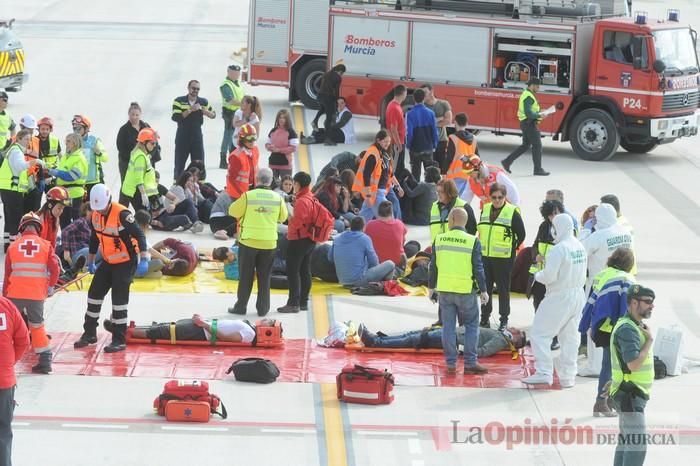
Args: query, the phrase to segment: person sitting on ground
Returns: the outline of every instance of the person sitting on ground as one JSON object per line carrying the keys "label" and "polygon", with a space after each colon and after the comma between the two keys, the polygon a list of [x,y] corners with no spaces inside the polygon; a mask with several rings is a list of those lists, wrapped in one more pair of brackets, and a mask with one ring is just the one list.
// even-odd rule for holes
{"label": "person sitting on ground", "polygon": [[328,177],[337,176],[345,170],[352,170],[353,174],[357,171],[362,157],[364,153],[357,155],[351,152],[346,151],[335,155],[321,170],[316,181],[313,191],[315,192]]}
{"label": "person sitting on ground", "polygon": [[[357,333],[365,347],[378,348],[391,348],[442,349],[442,327],[437,326],[391,335],[387,335],[381,332],[374,333],[368,330],[364,324],[359,323]],[[503,351],[515,351],[524,347],[527,341],[525,331],[510,327],[502,332],[496,329],[480,329],[477,351],[479,358],[489,357]],[[464,327],[458,327],[457,332],[457,345],[464,345]]]}
{"label": "person sitting on ground", "polygon": [[334,225],[334,229],[340,233],[344,232],[350,225],[350,221],[356,216],[351,210],[350,199],[350,195],[339,177],[330,177],[325,180],[321,188],[315,195],[321,204],[328,210],[335,220]]}
{"label": "person sitting on ground", "polygon": [[[61,244],[56,248],[56,253],[62,261],[63,268],[76,268],[74,275],[81,271],[86,262],[92,227],[90,218],[91,212],[89,202],[81,204],[80,213],[80,217],[78,218],[61,230]],[[77,259],[82,256],[86,258],[80,262],[81,266],[78,268],[74,266],[78,263]]]}
{"label": "person sitting on ground", "polygon": [[[187,167],[186,170],[191,172],[196,173],[197,182],[201,193],[204,198],[214,202],[221,190],[217,188],[206,180],[206,169],[203,160],[192,160]],[[197,173],[194,169],[198,170]]]}
{"label": "person sitting on ground", "polygon": [[[169,192],[176,197],[178,203],[184,202],[186,200],[190,200],[195,207],[204,200],[196,183],[195,175],[192,172],[184,171],[174,185],[170,188]],[[194,234],[203,231],[204,227],[203,223],[199,219],[199,215],[198,212],[190,229]]]}
{"label": "person sitting on ground", "polygon": [[[169,258],[157,251],[148,243],[148,251],[151,255],[148,265],[148,269],[146,273],[141,275],[137,273],[133,276],[136,278],[159,278],[163,275],[162,270],[166,264],[170,262]],[[142,209],[137,211],[134,215],[135,222],[143,232],[145,236],[152,220],[150,213],[147,211]]]}
{"label": "person sitting on ground", "polygon": [[360,192],[354,192],[352,188],[354,183],[355,177],[355,171],[348,169],[346,169],[340,172],[340,178],[343,184],[346,189],[351,195],[350,200],[352,211],[354,214],[358,215],[364,201]]}
{"label": "person sitting on ground", "polygon": [[166,276],[186,276],[193,273],[198,263],[198,254],[193,244],[188,242],[184,242],[174,238],[167,238],[153,245],[153,249],[168,259],[162,270],[162,274]]}
{"label": "person sitting on ground", "polygon": [[[196,205],[198,216],[198,220],[203,223],[207,223],[210,217],[211,209],[216,199],[217,192],[211,192],[210,186],[204,185],[200,182],[201,171],[196,167],[194,166],[189,168],[187,171],[191,172],[193,176],[192,180],[193,184],[193,189],[196,194],[197,201]],[[202,186],[205,186],[209,193],[209,197],[204,195],[201,190]]]}
{"label": "person sitting on ground", "polygon": [[[191,199],[185,199],[181,201],[164,186],[158,183],[158,192],[159,196],[157,202],[151,203],[151,225],[154,229],[166,231],[182,231],[191,229],[198,219],[198,215],[196,207]],[[158,171],[155,172],[157,183],[160,179],[160,175]]]}
{"label": "person sitting on ground", "polygon": [[379,204],[377,218],[368,222],[365,229],[366,234],[371,240],[380,262],[391,261],[401,269],[405,269],[407,257],[404,251],[403,246],[406,241],[407,229],[402,221],[394,218],[393,213],[393,207],[391,201],[384,201]]}
{"label": "person sitting on ground", "polygon": [[229,215],[229,207],[234,201],[227,191],[223,190],[219,194],[216,201],[212,207],[209,220],[210,228],[216,239],[221,240],[227,240],[234,237],[237,226],[237,222],[235,218]]}
{"label": "person sitting on ground", "polygon": [[217,247],[212,250],[212,259],[215,261],[220,261],[224,263],[224,274],[226,279],[231,280],[239,280],[238,250],[238,245],[236,243],[230,247]]}
{"label": "person sitting on ground", "polygon": [[426,169],[424,174],[425,182],[417,182],[408,170],[403,170],[406,175],[402,180],[401,185],[404,190],[405,195],[401,198],[402,212],[402,219],[405,224],[425,226],[430,224],[430,214],[433,204],[438,200],[437,191],[437,184],[441,178],[440,172],[438,168],[433,166]]}
{"label": "person sitting on ground", "polygon": [[[255,325],[245,320],[223,319],[216,319],[215,341],[243,343],[252,343],[256,336],[256,329]],[[212,341],[212,320],[205,320],[200,314],[195,314],[189,319],[181,319],[175,322],[175,341]],[[171,340],[171,321],[162,323],[155,323],[145,326],[138,326],[133,328],[131,336],[137,339],[160,340]],[[263,326],[273,327],[277,320],[265,318],[260,321]],[[110,331],[112,324],[108,319],[104,321],[105,330]]]}
{"label": "person sitting on ground", "polygon": [[328,259],[328,252],[331,248],[331,245],[326,243],[320,243],[315,246],[310,259],[312,276],[328,283],[337,283],[339,282],[334,264]]}
{"label": "person sitting on ground", "polygon": [[282,176],[292,174],[293,159],[299,143],[299,139],[292,125],[291,116],[287,109],[280,109],[276,115],[274,128],[270,131],[265,147],[271,153],[268,162],[269,168],[273,169],[273,175],[276,179]]}
{"label": "person sitting on ground", "polygon": [[334,238],[333,244],[328,252],[328,259],[335,264],[336,272],[340,283],[345,287],[360,286],[366,286],[368,283],[382,281],[393,276],[395,265],[390,259],[380,263],[370,238],[364,233],[365,222],[363,217],[358,216],[352,219],[350,227],[351,229]]}
{"label": "person sitting on ground", "polygon": [[353,116],[349,109],[345,98],[341,96],[337,98],[336,105],[335,121],[331,124],[329,129],[321,128],[315,129],[310,136],[302,139],[301,144],[313,144],[322,142],[326,145],[347,144],[352,144],[356,142],[356,138],[354,128]]}
{"label": "person sitting on ground", "polygon": [[286,206],[290,217],[293,216],[294,195],[293,186],[293,178],[289,175],[285,175],[280,178],[279,183],[277,187],[272,189],[285,199]]}

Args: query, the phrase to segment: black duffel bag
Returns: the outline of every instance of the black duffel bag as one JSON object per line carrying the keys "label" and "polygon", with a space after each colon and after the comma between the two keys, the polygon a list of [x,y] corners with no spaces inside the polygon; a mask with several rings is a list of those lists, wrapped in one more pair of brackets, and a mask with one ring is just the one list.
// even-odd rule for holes
{"label": "black duffel bag", "polygon": [[227,371],[227,374],[233,372],[234,376],[237,381],[260,383],[266,384],[274,382],[280,374],[278,367],[271,361],[261,358],[243,358],[235,361]]}

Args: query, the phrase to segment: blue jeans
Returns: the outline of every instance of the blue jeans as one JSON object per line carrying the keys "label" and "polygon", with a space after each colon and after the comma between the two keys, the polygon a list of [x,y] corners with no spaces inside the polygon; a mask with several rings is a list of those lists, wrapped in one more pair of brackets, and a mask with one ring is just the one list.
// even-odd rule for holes
{"label": "blue jeans", "polygon": [[363,217],[367,223],[368,222],[377,216],[377,212],[379,204],[387,199],[385,189],[379,189],[377,192],[376,198],[374,203],[371,207],[368,203],[366,198],[364,202],[361,209],[359,215]]}
{"label": "blue jeans", "polygon": [[611,380],[611,358],[610,347],[603,347],[603,356],[601,370],[599,375],[598,386],[598,399],[603,399],[602,393],[604,385]]}
{"label": "blue jeans", "polygon": [[439,304],[442,315],[443,328],[442,333],[442,342],[447,366],[455,367],[457,359],[456,328],[458,316],[464,324],[464,366],[469,367],[477,364],[477,353],[479,334],[479,307],[476,293],[465,294],[446,292],[439,292]]}
{"label": "blue jeans", "polygon": [[361,280],[353,285],[356,286],[365,286],[371,282],[376,282],[383,281],[389,274],[393,272],[395,268],[395,264],[390,260],[388,260],[366,270]]}
{"label": "blue jeans", "polygon": [[386,199],[392,203],[393,215],[395,219],[402,220],[402,213],[399,200],[393,188],[392,188],[386,196]]}
{"label": "blue jeans", "polygon": [[442,348],[442,332],[439,330],[431,330],[426,333],[425,341],[421,342],[422,330],[406,332],[402,334],[387,336],[378,336],[370,337],[370,341],[373,347],[388,348],[415,348],[419,346],[426,348]]}
{"label": "blue jeans", "polygon": [[[76,252],[71,258],[72,264],[75,264],[77,259],[83,255],[86,259],[87,262],[87,257],[89,253],[89,249],[90,248],[86,247]],[[95,257],[95,265],[98,266],[102,261],[101,249],[100,251],[98,248],[98,251]]]}

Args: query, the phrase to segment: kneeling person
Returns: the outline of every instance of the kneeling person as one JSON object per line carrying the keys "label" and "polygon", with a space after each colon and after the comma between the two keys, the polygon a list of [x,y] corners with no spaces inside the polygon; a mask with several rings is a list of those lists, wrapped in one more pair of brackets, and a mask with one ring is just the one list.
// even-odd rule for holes
{"label": "kneeling person", "polygon": [[[195,314],[189,319],[181,319],[175,322],[175,339],[181,341],[211,341],[213,332],[217,341],[243,343],[252,343],[256,336],[255,325],[244,320],[223,319],[204,320],[199,314]],[[149,326],[139,326],[133,329],[132,337],[137,339],[170,340],[171,322],[155,323]],[[274,326],[276,321],[268,318],[261,320],[261,324],[267,326]],[[108,319],[104,323],[106,330],[110,331],[111,323]],[[216,321],[216,331],[212,330],[214,320]]]}

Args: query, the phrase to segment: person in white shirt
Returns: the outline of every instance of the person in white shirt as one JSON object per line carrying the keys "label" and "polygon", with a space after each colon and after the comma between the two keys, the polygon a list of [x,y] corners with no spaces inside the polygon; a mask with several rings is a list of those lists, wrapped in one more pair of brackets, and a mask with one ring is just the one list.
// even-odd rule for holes
{"label": "person in white shirt", "polygon": [[[189,319],[181,319],[175,322],[175,335],[176,341],[211,341],[214,323],[216,321],[215,337],[217,341],[229,342],[252,343],[256,336],[256,329],[255,325],[245,320],[219,319],[205,320],[200,314],[195,314]],[[132,337],[138,339],[161,340],[171,340],[171,322],[155,323],[148,326],[138,326],[133,329]],[[262,326],[273,327],[277,321],[273,319],[265,318],[260,321]],[[109,331],[110,322],[105,320],[105,329]]]}

